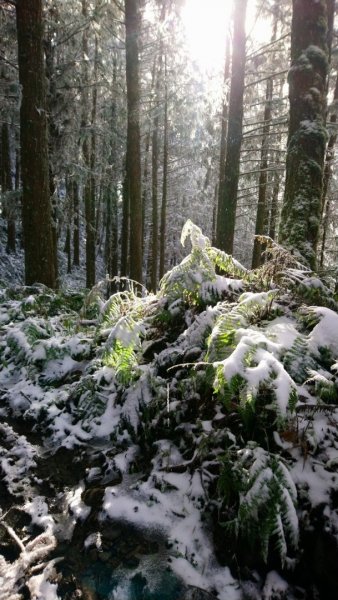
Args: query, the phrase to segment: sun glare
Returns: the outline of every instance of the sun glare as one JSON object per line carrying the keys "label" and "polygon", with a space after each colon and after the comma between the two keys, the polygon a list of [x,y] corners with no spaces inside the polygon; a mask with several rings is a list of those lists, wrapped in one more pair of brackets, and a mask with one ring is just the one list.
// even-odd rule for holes
{"label": "sun glare", "polygon": [[226,31],[231,17],[232,2],[228,0],[186,0],[185,4],[182,10],[182,18],[186,33],[187,41],[193,60],[203,69],[210,71],[221,69],[224,63]]}
{"label": "sun glare", "polygon": [[[192,58],[202,69],[208,72],[222,71],[224,65],[226,34],[230,26],[233,8],[233,0],[186,0],[182,10],[182,20],[184,25],[188,47]],[[265,19],[257,18],[256,13],[257,9],[255,0],[249,0],[247,9],[246,22],[247,35],[255,39],[258,44],[268,41],[270,33],[270,23]]]}

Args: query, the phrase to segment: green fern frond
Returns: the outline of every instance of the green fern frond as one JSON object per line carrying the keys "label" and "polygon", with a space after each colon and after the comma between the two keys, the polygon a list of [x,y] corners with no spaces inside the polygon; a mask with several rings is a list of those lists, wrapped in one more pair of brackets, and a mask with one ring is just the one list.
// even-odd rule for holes
{"label": "green fern frond", "polygon": [[298,545],[298,521],[295,506],[297,496],[295,487],[289,472],[286,466],[279,457],[251,444],[237,455],[237,460],[232,456],[235,465],[229,464],[229,456],[223,464],[222,481],[219,490],[224,489],[224,482],[228,487],[224,496],[226,502],[231,496],[230,490],[239,494],[238,512],[235,519],[238,531],[245,539],[252,540],[259,544],[263,560],[267,561],[270,540],[274,542],[282,564],[285,562],[289,548],[296,549]]}
{"label": "green fern frond", "polygon": [[[212,247],[208,238],[202,234],[201,229],[188,220],[182,229],[181,243],[184,244],[189,237],[192,247],[191,252],[180,264],[176,266],[164,276],[160,283],[160,294],[168,298],[170,304],[180,297],[190,305],[197,305],[215,304],[223,295],[225,278],[221,282],[215,268],[220,268],[232,277],[243,277],[247,270],[231,257]],[[231,282],[224,287],[230,292],[237,293],[242,287],[241,281],[235,279],[232,289]]]}
{"label": "green fern frond", "polygon": [[125,386],[131,383],[131,382],[136,376],[138,372],[138,366],[137,355],[133,344],[125,345],[118,339],[116,339],[111,349],[106,351],[103,357],[103,364],[114,369],[117,381],[121,384]]}
{"label": "green fern frond", "polygon": [[214,247],[209,246],[206,251],[209,257],[213,264],[226,275],[231,277],[238,278],[236,277],[243,278],[248,273],[247,269],[240,263],[230,255],[219,249]]}

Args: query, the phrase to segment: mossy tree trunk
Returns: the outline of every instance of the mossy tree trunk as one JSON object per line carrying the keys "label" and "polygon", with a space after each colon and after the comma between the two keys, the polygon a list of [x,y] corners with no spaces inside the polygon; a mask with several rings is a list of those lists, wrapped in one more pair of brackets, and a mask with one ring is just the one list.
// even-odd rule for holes
{"label": "mossy tree trunk", "polygon": [[316,255],[321,215],[324,160],[327,136],[325,127],[327,83],[329,49],[328,40],[331,0],[293,0],[293,8],[291,42],[291,67],[289,73],[289,89],[290,115],[286,164],[286,182],[280,229],[280,242],[293,249],[311,269],[316,269]]}
{"label": "mossy tree trunk", "polygon": [[243,104],[245,69],[245,47],[246,43],[245,28],[245,20],[247,0],[236,0],[234,12],[234,24],[232,54],[231,81],[229,104],[227,145],[224,175],[224,190],[221,204],[218,215],[216,241],[219,248],[232,255],[235,228],[238,186],[243,123]]}
{"label": "mossy tree trunk", "polygon": [[45,67],[43,53],[43,25],[42,0],[18,0],[16,4],[18,48],[19,80],[22,87],[22,98],[20,110],[21,172],[23,192],[22,201],[24,247],[25,253],[25,282],[29,285],[37,282],[42,283],[52,288],[56,288],[55,259],[52,232],[51,208],[49,186],[48,145],[47,124]]}
{"label": "mossy tree trunk", "polygon": [[331,132],[327,146],[324,170],[323,187],[321,207],[322,215],[321,213],[322,221],[322,235],[320,251],[320,267],[322,268],[324,264],[325,249],[329,225],[330,211],[330,198],[329,189],[332,176],[332,171],[335,154],[335,148],[337,137],[337,129],[336,131],[337,117],[338,89],[338,76],[337,74],[334,95],[334,101],[333,103],[334,109],[330,116]]}

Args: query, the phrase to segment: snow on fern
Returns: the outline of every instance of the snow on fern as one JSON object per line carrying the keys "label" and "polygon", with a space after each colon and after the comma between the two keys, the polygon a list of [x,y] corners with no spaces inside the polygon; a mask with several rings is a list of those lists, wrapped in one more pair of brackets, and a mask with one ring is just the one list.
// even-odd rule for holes
{"label": "snow on fern", "polygon": [[322,348],[327,348],[335,358],[338,357],[338,314],[329,308],[323,307],[310,307],[310,309],[320,320],[318,324],[313,329],[309,337],[309,346],[317,355],[321,347]]}

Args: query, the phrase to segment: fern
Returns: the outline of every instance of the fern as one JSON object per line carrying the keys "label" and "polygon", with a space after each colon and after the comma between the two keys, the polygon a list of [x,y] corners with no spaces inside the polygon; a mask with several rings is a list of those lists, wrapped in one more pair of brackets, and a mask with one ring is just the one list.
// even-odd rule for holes
{"label": "fern", "polygon": [[190,239],[192,247],[191,253],[187,257],[164,276],[160,284],[160,293],[168,298],[169,304],[180,298],[191,305],[204,305],[217,302],[222,296],[226,287],[230,291],[235,293],[242,289],[243,285],[242,281],[233,280],[233,287],[230,281],[225,288],[216,272],[216,267],[233,276],[243,276],[246,272],[245,268],[231,257],[212,247],[208,238],[202,234],[201,229],[188,220],[182,230],[181,242],[183,246],[187,239]]}
{"label": "fern", "polygon": [[318,364],[317,362],[309,351],[307,339],[301,333],[295,340],[291,347],[285,353],[282,360],[284,367],[296,383],[303,383],[307,378],[309,371],[317,368]]}
{"label": "fern", "polygon": [[111,349],[104,354],[103,358],[103,362],[105,365],[114,369],[117,381],[124,386],[126,386],[132,382],[139,372],[138,367],[137,355],[133,344],[125,345],[118,339],[114,341]]}
{"label": "fern", "polygon": [[[72,405],[72,412],[75,418],[88,422],[103,414],[105,410],[107,401],[105,397],[103,397],[98,388],[97,382],[95,380],[92,376],[84,376],[79,383],[73,384],[67,401]],[[84,422],[84,427],[86,430],[86,425]]]}
{"label": "fern", "polygon": [[337,404],[338,396],[338,391],[336,382],[330,378],[319,372],[315,370],[309,370],[309,374],[310,376],[305,383],[314,385],[314,390],[317,397],[323,402],[328,404],[333,403]]}
{"label": "fern", "polygon": [[112,295],[102,307],[98,323],[99,327],[105,326],[106,327],[111,327],[115,325],[120,318],[131,313],[133,314],[135,319],[137,313],[140,317],[142,314],[142,299],[138,298],[132,291],[123,291]]}
{"label": "fern", "polygon": [[[235,530],[245,538],[259,545],[262,557],[266,563],[267,560],[270,540],[274,542],[282,564],[286,561],[288,549],[297,550],[299,536],[298,527],[298,520],[295,507],[297,498],[296,490],[287,467],[279,457],[251,444],[239,453],[237,461],[230,468],[228,460],[223,465],[223,471],[221,475],[222,487],[225,481],[232,491],[238,494],[238,509],[237,516],[230,521],[230,529]],[[224,499],[229,501],[229,489]]]}

